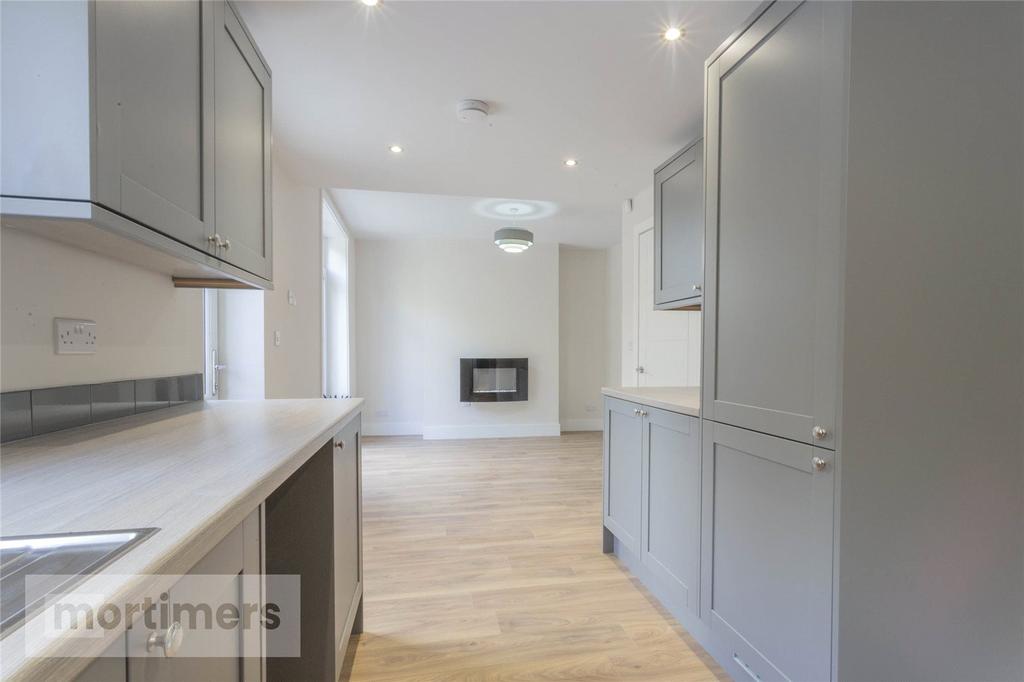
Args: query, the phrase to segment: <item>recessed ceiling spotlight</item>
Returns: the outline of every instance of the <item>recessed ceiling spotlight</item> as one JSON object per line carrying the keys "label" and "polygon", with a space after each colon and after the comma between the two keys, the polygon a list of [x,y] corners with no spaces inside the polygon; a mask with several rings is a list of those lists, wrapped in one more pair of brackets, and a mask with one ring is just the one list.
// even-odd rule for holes
{"label": "recessed ceiling spotlight", "polygon": [[403,152],[403,148],[399,145],[392,145],[388,148],[392,153],[399,154]]}
{"label": "recessed ceiling spotlight", "polygon": [[361,0],[362,4],[363,4],[368,7],[375,7],[379,5],[380,4],[380,0]]}
{"label": "recessed ceiling spotlight", "polygon": [[568,167],[574,167],[578,165],[578,163],[577,159],[573,158],[569,158],[564,161],[564,165]]}
{"label": "recessed ceiling spotlight", "polygon": [[672,26],[666,29],[663,34],[663,38],[668,41],[674,41],[678,40],[685,35],[685,30],[679,27]]}

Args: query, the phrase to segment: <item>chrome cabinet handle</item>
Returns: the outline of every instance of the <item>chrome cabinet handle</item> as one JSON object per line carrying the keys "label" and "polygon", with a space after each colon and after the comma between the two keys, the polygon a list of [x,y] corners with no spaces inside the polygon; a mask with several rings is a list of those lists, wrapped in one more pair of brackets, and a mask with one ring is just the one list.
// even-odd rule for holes
{"label": "chrome cabinet handle", "polygon": [[641,410],[640,412],[640,416],[644,417],[648,416],[648,412],[644,410]]}
{"label": "chrome cabinet handle", "polygon": [[225,249],[230,249],[231,245],[230,240],[226,239],[222,242],[221,246]]}
{"label": "chrome cabinet handle", "polygon": [[184,634],[183,629],[179,622],[173,622],[162,635],[155,632],[150,633],[146,642],[146,651],[151,652],[158,647],[162,649],[165,657],[174,657],[178,652],[182,644]]}
{"label": "chrome cabinet handle", "polygon": [[638,408],[634,408],[633,410],[633,414],[636,416],[640,416],[641,412]]}
{"label": "chrome cabinet handle", "polygon": [[828,429],[819,425],[813,426],[812,432],[813,438],[818,441],[826,440],[830,436]]}
{"label": "chrome cabinet handle", "polygon": [[339,440],[335,441],[335,448],[339,450],[345,449],[344,448],[344,443],[342,440]]}
{"label": "chrome cabinet handle", "polygon": [[209,243],[215,246],[220,246],[220,237],[217,233],[213,235],[208,237],[207,240]]}
{"label": "chrome cabinet handle", "polygon": [[693,291],[697,292],[701,292],[702,290],[702,285],[700,284],[693,284],[692,287]]}
{"label": "chrome cabinet handle", "polygon": [[824,471],[827,466],[826,460],[818,456],[814,456],[812,459],[812,465],[815,471]]}
{"label": "chrome cabinet handle", "polygon": [[636,372],[640,373],[644,373],[644,371],[645,371],[643,366],[639,366],[636,368]]}

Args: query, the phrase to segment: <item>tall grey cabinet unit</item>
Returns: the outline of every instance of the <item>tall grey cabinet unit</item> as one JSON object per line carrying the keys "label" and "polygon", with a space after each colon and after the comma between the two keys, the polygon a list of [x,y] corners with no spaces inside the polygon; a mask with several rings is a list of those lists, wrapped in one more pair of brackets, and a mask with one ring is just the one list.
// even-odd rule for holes
{"label": "tall grey cabinet unit", "polygon": [[703,140],[696,140],[654,171],[654,300],[656,309],[699,309],[702,301],[704,219],[703,190]]}
{"label": "tall grey cabinet unit", "polygon": [[270,74],[231,5],[221,0],[155,0],[151,2],[76,0],[56,3],[13,2],[0,5],[2,21],[2,173],[0,177],[0,218],[5,226],[29,231],[175,276],[232,279],[263,289],[271,285],[270,154]]}
{"label": "tall grey cabinet unit", "polygon": [[363,587],[362,568],[361,459],[360,436],[361,419],[358,415],[334,437],[333,473],[334,485],[334,546],[333,550],[334,584],[335,663],[334,678],[338,679],[343,669],[350,636],[362,632]]}
{"label": "tall grey cabinet unit", "polygon": [[706,214],[702,417],[701,620],[708,648],[734,677],[764,680],[851,680],[1024,679],[1024,556],[1022,491],[1024,336],[1024,203],[1024,5],[1017,3],[856,3],[768,2],[706,62]]}

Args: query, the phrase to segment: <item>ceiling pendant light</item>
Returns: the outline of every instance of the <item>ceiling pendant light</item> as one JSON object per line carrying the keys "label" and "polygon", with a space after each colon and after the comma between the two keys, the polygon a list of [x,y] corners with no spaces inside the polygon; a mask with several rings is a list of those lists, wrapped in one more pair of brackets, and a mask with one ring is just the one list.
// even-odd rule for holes
{"label": "ceiling pendant light", "polygon": [[[533,241],[534,237],[532,232],[528,230],[516,227],[504,227],[497,230],[494,235],[494,243],[502,250],[507,253],[521,253],[533,245]],[[518,207],[511,209],[514,217],[518,212]]]}

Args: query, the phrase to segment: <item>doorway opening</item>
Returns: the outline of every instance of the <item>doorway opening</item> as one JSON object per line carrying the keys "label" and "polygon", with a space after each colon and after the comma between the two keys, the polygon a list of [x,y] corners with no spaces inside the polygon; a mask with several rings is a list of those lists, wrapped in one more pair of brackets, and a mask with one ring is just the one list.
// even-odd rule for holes
{"label": "doorway opening", "polygon": [[325,195],[322,201],[321,217],[323,246],[322,251],[322,384],[324,398],[348,398],[352,394],[351,357],[351,329],[350,320],[352,307],[351,286],[352,255],[350,238],[337,212]]}

